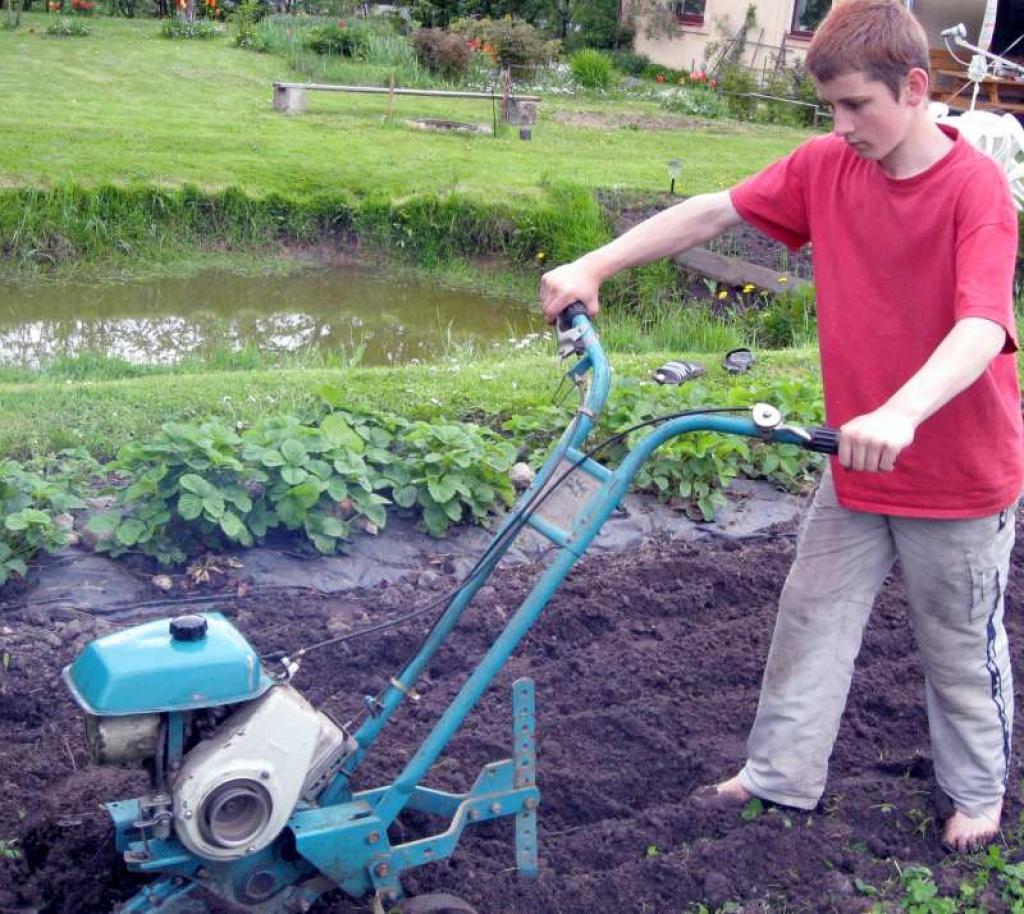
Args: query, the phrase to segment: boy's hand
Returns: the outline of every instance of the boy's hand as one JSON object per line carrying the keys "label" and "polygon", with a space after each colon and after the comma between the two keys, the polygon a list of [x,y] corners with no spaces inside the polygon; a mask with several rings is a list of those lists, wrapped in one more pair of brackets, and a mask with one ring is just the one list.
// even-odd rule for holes
{"label": "boy's hand", "polygon": [[593,317],[599,312],[598,292],[601,280],[589,269],[582,258],[554,269],[542,275],[540,286],[540,299],[542,310],[549,323],[553,323],[564,309],[574,301],[582,301],[586,308],[588,316]]}
{"label": "boy's hand", "polygon": [[883,407],[873,412],[861,415],[844,424],[840,429],[838,457],[840,464],[847,470],[874,472],[878,471],[889,472],[893,470],[899,453],[913,442],[916,426],[905,414],[890,407]]}

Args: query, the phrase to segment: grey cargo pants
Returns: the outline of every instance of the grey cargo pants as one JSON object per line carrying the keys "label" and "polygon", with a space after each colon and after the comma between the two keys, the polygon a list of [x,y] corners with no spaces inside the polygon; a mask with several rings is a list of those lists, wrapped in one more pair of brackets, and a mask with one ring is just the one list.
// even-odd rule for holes
{"label": "grey cargo pants", "polygon": [[1003,624],[1004,591],[1014,537],[1014,505],[997,515],[961,520],[936,520],[880,515],[847,510],[838,504],[830,472],[826,471],[800,534],[796,558],[784,587],[754,723],[748,742],[748,759],[739,780],[749,792],[768,800],[804,809],[814,808],[824,791],[828,763],[850,686],[854,664],[874,599],[895,559],[900,559],[910,610],[910,622],[926,674],[926,698],[933,759],[938,783],[959,810],[973,816],[995,804],[1003,795],[1008,774],[1013,713],[1013,694],[1007,638]]}

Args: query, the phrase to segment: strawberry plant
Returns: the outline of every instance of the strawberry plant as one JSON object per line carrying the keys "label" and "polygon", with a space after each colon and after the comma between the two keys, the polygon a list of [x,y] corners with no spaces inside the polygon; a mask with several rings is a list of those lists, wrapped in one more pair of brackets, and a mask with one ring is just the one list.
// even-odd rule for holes
{"label": "strawberry plant", "polygon": [[420,507],[425,528],[432,535],[441,537],[451,524],[461,522],[467,509],[472,518],[483,522],[500,503],[511,504],[515,492],[507,473],[516,458],[516,448],[491,430],[468,424],[431,425],[425,422],[416,422],[396,440],[396,448],[401,460],[390,465],[385,472],[390,482],[394,502],[402,508]]}
{"label": "strawberry plant", "polygon": [[84,502],[64,484],[25,469],[12,461],[2,461],[0,465],[0,516],[4,517],[0,530],[0,585],[4,584],[13,574],[23,578],[27,572],[27,564],[41,549],[52,553],[67,542],[67,531],[56,524],[55,515],[84,507]]}

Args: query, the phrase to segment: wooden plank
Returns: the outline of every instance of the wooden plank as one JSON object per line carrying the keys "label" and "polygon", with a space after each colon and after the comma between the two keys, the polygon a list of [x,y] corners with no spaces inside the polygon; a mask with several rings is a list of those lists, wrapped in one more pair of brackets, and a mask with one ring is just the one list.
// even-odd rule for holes
{"label": "wooden plank", "polygon": [[777,294],[810,286],[809,282],[782,271],[774,270],[738,259],[718,254],[701,247],[695,247],[681,253],[673,258],[673,262],[684,271],[698,274],[732,287],[741,287],[749,283],[761,289]]}
{"label": "wooden plank", "polygon": [[[501,97],[500,93],[440,90],[407,89],[384,87],[375,87],[302,83],[274,82],[274,89],[288,89],[345,92],[361,94],[387,94],[428,97],[491,99]],[[540,102],[542,97],[532,95],[508,95],[509,100]]]}

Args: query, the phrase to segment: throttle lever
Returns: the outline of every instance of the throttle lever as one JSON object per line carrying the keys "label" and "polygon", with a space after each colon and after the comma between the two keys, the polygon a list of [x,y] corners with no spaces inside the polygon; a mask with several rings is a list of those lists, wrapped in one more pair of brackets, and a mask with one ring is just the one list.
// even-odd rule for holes
{"label": "throttle lever", "polygon": [[583,352],[582,338],[585,332],[583,327],[574,327],[573,323],[576,316],[587,316],[587,310],[584,304],[578,300],[569,304],[558,316],[556,321],[557,351],[559,358],[564,359],[573,354]]}

